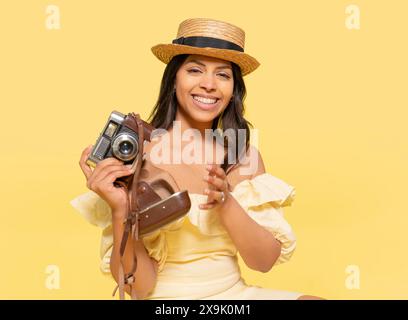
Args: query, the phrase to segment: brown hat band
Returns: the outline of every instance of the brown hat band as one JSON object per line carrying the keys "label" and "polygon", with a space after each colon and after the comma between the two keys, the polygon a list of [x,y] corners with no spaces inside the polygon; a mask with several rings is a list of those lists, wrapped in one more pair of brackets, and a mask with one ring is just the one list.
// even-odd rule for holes
{"label": "brown hat band", "polygon": [[199,36],[193,36],[191,37],[181,37],[173,40],[172,43],[175,44],[187,45],[190,46],[203,48],[206,47],[210,47],[220,49],[226,49],[244,52],[244,49],[238,45],[229,41],[221,39],[209,37]]}

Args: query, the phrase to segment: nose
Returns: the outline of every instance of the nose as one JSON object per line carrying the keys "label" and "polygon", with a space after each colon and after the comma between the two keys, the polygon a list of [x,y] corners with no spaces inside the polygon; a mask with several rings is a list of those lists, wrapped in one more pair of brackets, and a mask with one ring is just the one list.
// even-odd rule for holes
{"label": "nose", "polygon": [[209,73],[205,73],[202,77],[200,83],[200,87],[205,89],[207,91],[211,91],[216,89],[216,83],[215,79],[213,75]]}

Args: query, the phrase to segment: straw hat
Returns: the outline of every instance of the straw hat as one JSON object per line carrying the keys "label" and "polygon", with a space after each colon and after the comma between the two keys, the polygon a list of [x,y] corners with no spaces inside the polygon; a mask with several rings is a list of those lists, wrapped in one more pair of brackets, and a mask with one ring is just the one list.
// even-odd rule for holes
{"label": "straw hat", "polygon": [[260,64],[257,60],[244,52],[245,38],[245,33],[241,28],[226,22],[204,18],[194,18],[183,21],[179,26],[177,36],[172,42],[172,44],[159,44],[151,48],[154,55],[164,63],[168,64],[174,56],[182,54],[195,54],[208,56],[230,61],[235,63],[241,68],[242,76],[245,76],[255,70]]}

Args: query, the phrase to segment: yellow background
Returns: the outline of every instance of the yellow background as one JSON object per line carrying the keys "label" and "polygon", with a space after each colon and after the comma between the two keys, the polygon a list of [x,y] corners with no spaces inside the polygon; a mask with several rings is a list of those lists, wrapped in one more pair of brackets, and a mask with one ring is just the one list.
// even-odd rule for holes
{"label": "yellow background", "polygon": [[[257,273],[241,265],[245,279],[250,283],[270,288],[298,291],[333,299],[408,299],[407,225],[408,135],[406,124],[408,118],[407,79],[407,1],[282,1],[95,1],[9,1],[0,2],[0,70],[1,148],[0,299],[109,299],[114,282],[99,272],[99,251],[100,229],[89,224],[70,206],[69,201],[87,190],[78,163],[82,149],[94,142],[110,111],[116,109],[126,113],[134,111],[146,117],[156,101],[164,65],[152,55],[150,48],[157,43],[168,43],[175,38],[179,22],[190,17],[207,17],[228,21],[246,30],[246,51],[261,62],[260,68],[245,78],[248,92],[246,116],[260,132],[260,149],[269,172],[297,188],[296,201],[284,211],[298,238],[298,247],[291,261],[272,269],[268,274]],[[357,4],[361,11],[361,30],[347,30],[345,7],[350,4]],[[49,30],[45,27],[46,7],[49,3],[60,7],[61,30]],[[46,284],[48,264],[60,267],[60,290],[48,290]],[[354,264],[360,268],[360,289],[348,289],[346,267]]]}

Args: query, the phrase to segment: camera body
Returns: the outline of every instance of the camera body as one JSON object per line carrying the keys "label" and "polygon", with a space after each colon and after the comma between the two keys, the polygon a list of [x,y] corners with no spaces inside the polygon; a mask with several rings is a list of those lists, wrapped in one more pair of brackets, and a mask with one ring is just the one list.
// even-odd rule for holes
{"label": "camera body", "polygon": [[[137,157],[139,150],[143,149],[139,144],[139,136],[136,122],[131,114],[125,115],[117,111],[112,111],[89,156],[86,163],[92,167],[96,167],[97,163],[107,158],[112,157],[116,158],[124,162],[124,164],[133,164]],[[152,132],[155,129],[150,125],[142,120],[141,119],[143,127],[143,141],[150,141]]]}

